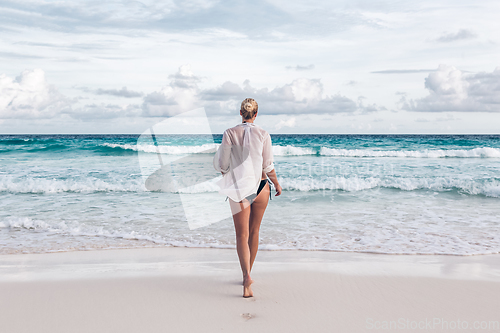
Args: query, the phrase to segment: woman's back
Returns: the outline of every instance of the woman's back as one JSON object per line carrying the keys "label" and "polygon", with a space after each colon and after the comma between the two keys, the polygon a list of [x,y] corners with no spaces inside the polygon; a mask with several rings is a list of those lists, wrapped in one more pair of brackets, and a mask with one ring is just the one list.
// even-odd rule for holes
{"label": "woman's back", "polygon": [[220,193],[226,195],[236,201],[240,201],[249,195],[256,193],[261,179],[266,179],[266,173],[274,169],[271,138],[268,132],[253,123],[246,122],[228,129],[224,133],[220,147],[214,159],[214,165],[215,169],[223,173],[223,179],[217,183],[220,188]]}

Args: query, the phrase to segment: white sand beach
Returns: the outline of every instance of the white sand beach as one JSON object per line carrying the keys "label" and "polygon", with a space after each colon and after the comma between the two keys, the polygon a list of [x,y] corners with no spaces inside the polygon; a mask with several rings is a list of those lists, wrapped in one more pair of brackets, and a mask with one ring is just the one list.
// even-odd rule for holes
{"label": "white sand beach", "polygon": [[255,298],[242,299],[241,275],[235,250],[187,248],[151,248],[144,249],[117,250],[0,256],[0,332],[260,332],[350,332],[428,330],[447,332],[475,328],[487,332],[499,331],[500,281],[500,255],[469,256],[451,256],[393,255],[304,251],[260,251],[253,272]]}

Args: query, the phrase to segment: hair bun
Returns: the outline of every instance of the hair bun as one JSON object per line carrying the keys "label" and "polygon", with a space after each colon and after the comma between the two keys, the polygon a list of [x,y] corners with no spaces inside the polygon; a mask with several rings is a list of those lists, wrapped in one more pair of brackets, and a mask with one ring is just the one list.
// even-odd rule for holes
{"label": "hair bun", "polygon": [[240,110],[242,115],[245,119],[251,119],[257,113],[258,109],[258,105],[256,101],[254,99],[250,98],[246,98],[241,104]]}
{"label": "hair bun", "polygon": [[244,108],[246,111],[250,112],[253,110],[253,106],[252,103],[248,102],[246,104],[245,102]]}

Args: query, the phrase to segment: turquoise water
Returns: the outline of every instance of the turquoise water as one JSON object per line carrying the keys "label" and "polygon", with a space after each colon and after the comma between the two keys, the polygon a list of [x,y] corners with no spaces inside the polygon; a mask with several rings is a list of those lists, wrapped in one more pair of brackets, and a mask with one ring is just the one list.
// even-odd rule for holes
{"label": "turquoise water", "polygon": [[[272,135],[276,170],[284,190],[283,195],[270,201],[261,230],[261,248],[270,250],[289,249],[418,254],[483,254],[500,252],[500,136],[476,135],[445,136],[437,135]],[[209,167],[213,154],[206,150],[217,148],[222,135],[180,135],[158,136],[158,146],[134,135],[67,136],[16,135],[0,137],[0,253],[25,253],[131,247],[160,246],[234,247],[234,234],[231,217],[195,230],[189,228],[179,191],[147,191],[144,180],[156,167],[147,172],[143,161],[157,160],[159,154],[165,161],[182,156],[195,156],[198,160],[186,160],[183,166],[184,176],[201,175],[216,180],[217,173]],[[182,195],[208,201],[224,202],[214,183],[209,182],[183,191]]]}

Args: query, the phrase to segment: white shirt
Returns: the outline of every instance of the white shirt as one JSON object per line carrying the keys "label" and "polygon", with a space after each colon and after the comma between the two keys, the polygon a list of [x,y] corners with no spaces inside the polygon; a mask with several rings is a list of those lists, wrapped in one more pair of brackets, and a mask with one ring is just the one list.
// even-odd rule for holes
{"label": "white shirt", "polygon": [[271,172],[274,168],[271,137],[267,131],[252,123],[242,123],[225,131],[223,135],[222,142],[214,157],[213,164],[216,170],[223,173],[223,178],[216,183],[220,188],[219,192],[237,202],[241,201],[246,197],[257,192],[263,173]]}

